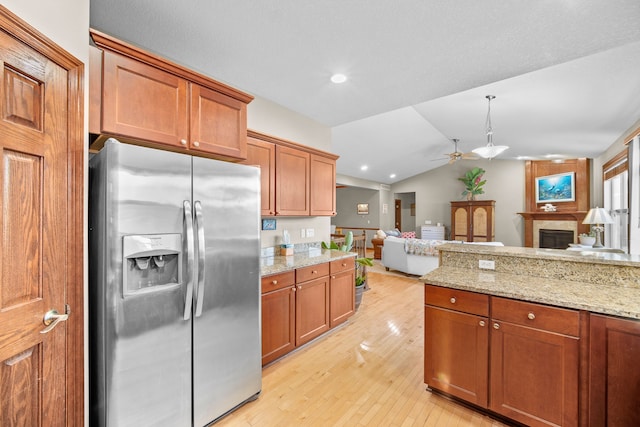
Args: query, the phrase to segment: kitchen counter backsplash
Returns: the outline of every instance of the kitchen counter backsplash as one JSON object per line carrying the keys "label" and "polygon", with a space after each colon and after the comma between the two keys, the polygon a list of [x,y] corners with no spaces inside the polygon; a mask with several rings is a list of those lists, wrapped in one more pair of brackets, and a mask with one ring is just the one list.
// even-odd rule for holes
{"label": "kitchen counter backsplash", "polygon": [[317,244],[313,243],[309,244],[294,244],[294,255],[290,256],[280,256],[279,251],[280,247],[263,248],[260,262],[261,276],[266,276],[283,272],[307,266],[329,262],[339,259],[351,257],[355,257],[357,254],[353,252],[346,252],[335,250],[322,249],[319,241]]}

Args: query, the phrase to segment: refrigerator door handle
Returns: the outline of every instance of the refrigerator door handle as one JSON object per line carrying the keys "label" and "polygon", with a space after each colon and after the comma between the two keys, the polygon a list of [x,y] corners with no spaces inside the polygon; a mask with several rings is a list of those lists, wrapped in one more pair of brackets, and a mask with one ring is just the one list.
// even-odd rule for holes
{"label": "refrigerator door handle", "polygon": [[200,201],[195,201],[194,205],[195,211],[195,225],[198,243],[198,265],[197,284],[195,300],[196,300],[195,317],[201,316],[203,310],[205,275],[205,238],[202,206]]}
{"label": "refrigerator door handle", "polygon": [[189,320],[192,312],[193,290],[193,281],[195,264],[194,261],[194,239],[193,220],[191,204],[188,200],[183,201],[184,220],[186,228],[187,252],[187,287],[185,299],[185,308],[183,318],[185,320]]}

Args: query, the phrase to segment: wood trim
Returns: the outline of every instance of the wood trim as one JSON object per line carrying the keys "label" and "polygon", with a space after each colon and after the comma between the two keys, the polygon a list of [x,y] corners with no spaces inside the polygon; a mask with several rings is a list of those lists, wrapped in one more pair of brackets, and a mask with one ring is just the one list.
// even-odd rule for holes
{"label": "wood trim", "polygon": [[628,145],[635,136],[640,134],[640,127],[630,133],[625,139],[625,145]]}
{"label": "wood trim", "polygon": [[338,155],[317,149],[310,147],[288,140],[278,137],[259,132],[254,130],[248,129],[247,132],[247,136],[261,140],[279,145],[304,151],[313,154],[319,155],[328,158],[336,160],[340,157]]}
{"label": "wood trim", "polygon": [[68,190],[67,203],[68,209],[67,226],[70,233],[67,237],[69,258],[77,261],[68,267],[67,303],[71,306],[72,311],[67,324],[67,366],[66,403],[67,425],[84,425],[84,419],[84,263],[84,155],[84,77],[85,69],[83,63],[51,40],[15,15],[4,6],[0,5],[0,28],[26,45],[39,52],[68,71],[68,146],[67,150],[68,168]]}
{"label": "wood trim", "polygon": [[144,63],[161,69],[216,91],[222,93],[247,104],[255,98],[250,95],[187,68],[125,42],[114,38],[95,29],[90,29],[90,34],[96,46],[112,51]]}
{"label": "wood trim", "polygon": [[603,181],[611,178],[628,170],[628,149],[624,149],[604,164],[602,168],[603,172]]}

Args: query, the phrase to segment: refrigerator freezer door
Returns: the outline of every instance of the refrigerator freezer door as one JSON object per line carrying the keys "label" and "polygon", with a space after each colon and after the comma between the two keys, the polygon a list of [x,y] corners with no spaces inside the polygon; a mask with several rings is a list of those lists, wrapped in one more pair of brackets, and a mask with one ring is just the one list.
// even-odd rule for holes
{"label": "refrigerator freezer door", "polygon": [[200,207],[200,217],[194,222],[197,229],[196,236],[204,235],[204,242],[197,243],[196,247],[204,248],[205,254],[199,253],[197,258],[204,259],[204,282],[202,288],[197,290],[193,332],[194,342],[193,370],[194,426],[204,426],[261,392],[260,283],[259,259],[260,253],[259,229],[260,213],[259,207],[260,195],[259,170],[251,167],[201,158],[193,158],[193,204]]}
{"label": "refrigerator freezer door", "polygon": [[169,267],[153,250],[147,262],[142,258],[129,266],[136,278],[155,277],[144,292],[125,292],[123,282],[123,236],[185,235],[183,200],[191,200],[191,158],[184,155],[122,144],[110,140],[91,161],[92,184],[90,202],[90,278],[89,289],[91,380],[91,426],[137,426],[148,425],[174,427],[191,426],[191,320],[184,321],[186,284],[188,273],[186,245],[182,242],[183,265],[176,285],[156,286],[163,276],[160,271]]}

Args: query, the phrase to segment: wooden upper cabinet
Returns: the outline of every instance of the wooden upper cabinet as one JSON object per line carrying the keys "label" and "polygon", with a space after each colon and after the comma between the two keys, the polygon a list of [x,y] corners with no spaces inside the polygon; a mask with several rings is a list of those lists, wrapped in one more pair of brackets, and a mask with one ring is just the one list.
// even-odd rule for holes
{"label": "wooden upper cabinet", "polygon": [[247,131],[247,158],[242,164],[258,166],[261,170],[261,193],[262,197],[261,212],[262,216],[331,216],[336,214],[335,202],[336,172],[336,155],[252,130]]}
{"label": "wooden upper cabinet", "polygon": [[190,149],[210,153],[215,153],[244,160],[247,155],[246,132],[246,104],[230,97],[204,87],[191,83],[191,111],[190,120],[191,128]]}
{"label": "wooden upper cabinet", "polygon": [[336,184],[336,160],[322,156],[312,154],[310,160],[310,182],[311,186],[310,191],[310,216],[329,216],[336,215],[336,194],[335,190]]}
{"label": "wooden upper cabinet", "polygon": [[275,203],[275,197],[276,193],[275,186],[275,144],[251,137],[247,138],[247,159],[241,163],[259,167],[261,171],[261,216],[274,216],[276,212]]}
{"label": "wooden upper cabinet", "polygon": [[495,220],[494,216],[495,205],[495,201],[489,200],[476,200],[474,201],[459,201],[451,202],[451,239],[472,242],[487,242],[494,241],[495,235]]}
{"label": "wooden upper cabinet", "polygon": [[98,149],[107,137],[112,136],[128,142],[176,151],[186,151],[193,154],[229,160],[244,160],[246,156],[246,105],[254,98],[230,87],[133,46],[91,29],[91,35],[98,48],[91,48],[90,59],[90,102],[89,123],[90,133],[100,135],[91,146]]}
{"label": "wooden upper cabinet", "polygon": [[188,82],[176,76],[140,62],[105,50],[103,55],[102,115],[101,133],[125,136],[185,148],[188,137],[188,105],[187,100]]}
{"label": "wooden upper cabinet", "polygon": [[305,216],[310,215],[309,203],[310,185],[310,154],[304,151],[284,146],[276,146],[276,215]]}

